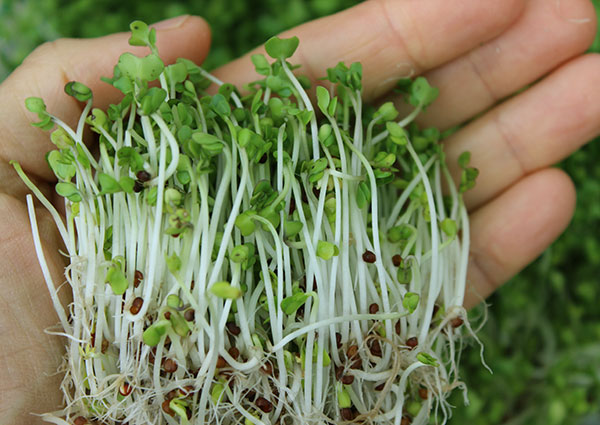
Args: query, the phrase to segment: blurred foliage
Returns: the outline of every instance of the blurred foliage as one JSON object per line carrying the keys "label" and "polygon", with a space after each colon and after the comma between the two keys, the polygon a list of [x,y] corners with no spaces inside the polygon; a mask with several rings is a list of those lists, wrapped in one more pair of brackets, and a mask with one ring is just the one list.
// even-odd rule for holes
{"label": "blurred foliage", "polygon": [[120,31],[128,31],[130,21],[139,19],[149,23],[184,14],[201,15],[210,23],[214,36],[210,55],[205,64],[205,68],[212,69],[264,42],[269,37],[301,23],[348,7],[359,2],[355,0],[265,0],[257,1],[235,0],[211,0],[182,1],[146,0],[142,1],[102,0],[0,0],[0,81],[38,45],[45,41],[63,37],[94,37]]}
{"label": "blurred foliage", "polygon": [[[479,335],[486,347],[485,358],[494,371],[493,376],[481,367],[478,346],[467,347],[463,359],[463,376],[468,384],[470,405],[463,407],[462,394],[455,394],[452,400],[457,407],[450,424],[491,425],[596,425],[600,424],[600,281],[600,142],[593,141],[559,165],[572,176],[578,191],[577,209],[573,221],[561,238],[536,261],[490,298],[487,321]],[[211,69],[265,41],[268,37],[297,24],[354,5],[358,0],[198,0],[194,2],[153,0],[80,0],[76,1],[56,0],[33,1],[0,0],[0,82],[36,46],[45,41],[63,37],[92,37],[128,29],[129,22],[136,19],[152,22],[186,13],[204,16],[213,28],[213,45],[206,67]],[[600,52],[600,37],[596,38],[591,50]],[[600,0],[593,1],[600,12]],[[481,316],[482,307],[472,313]]]}

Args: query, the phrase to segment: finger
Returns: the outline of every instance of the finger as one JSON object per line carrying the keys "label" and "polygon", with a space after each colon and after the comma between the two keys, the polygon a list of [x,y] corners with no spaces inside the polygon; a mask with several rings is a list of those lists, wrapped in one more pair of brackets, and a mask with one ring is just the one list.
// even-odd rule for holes
{"label": "finger", "polygon": [[446,142],[445,149],[449,166],[458,180],[457,158],[463,151],[470,151],[473,165],[481,172],[474,188],[465,194],[465,201],[470,208],[476,208],[494,197],[525,175],[558,162],[600,133],[600,104],[597,100],[600,95],[600,55],[586,55],[571,61],[531,88],[497,107],[451,136]]}
{"label": "finger", "polygon": [[485,110],[498,101],[541,77],[565,61],[582,53],[587,49],[593,40],[596,32],[596,17],[594,8],[590,0],[571,0],[567,2],[556,2],[545,0],[532,0],[527,5],[523,14],[514,25],[501,35],[453,61],[425,74],[432,86],[440,88],[440,95],[424,114],[419,117],[419,122],[427,126],[446,128],[456,125]]}
{"label": "finger", "polygon": [[[24,62],[0,87],[0,115],[3,119],[0,123],[0,158],[7,160],[18,160],[25,170],[47,178],[53,177],[44,160],[43,154],[51,148],[48,135],[30,125],[35,116],[25,110],[24,99],[30,96],[36,96],[45,99],[48,111],[74,126],[79,118],[83,105],[64,93],[63,88],[66,82],[74,80],[88,85],[94,91],[94,106],[105,107],[110,103],[118,101],[122,95],[115,88],[99,80],[101,76],[112,76],[113,68],[121,54],[127,51],[143,56],[149,52],[146,48],[128,46],[129,33],[119,33],[100,38],[83,40],[75,39],[64,39],[44,44],[34,51]],[[157,46],[164,61],[171,64],[177,57],[185,57],[199,63],[203,60],[209,50],[210,36],[209,29],[205,21],[200,18],[189,16],[184,16],[158,24],[157,35]]]}
{"label": "finger", "polygon": [[[50,389],[59,388],[61,377],[56,373],[61,363],[61,355],[64,349],[64,340],[48,335],[45,330],[56,325],[58,321],[35,254],[26,206],[8,195],[0,194],[0,213],[3,219],[0,223],[0,307],[0,337],[4,342],[0,351],[0,362],[5,366],[0,369],[0,410],[4,423],[19,424],[42,423],[38,419],[31,416],[31,412],[40,413],[54,410],[61,402],[60,391]],[[38,219],[42,243],[49,248],[45,250],[47,263],[56,283],[60,284],[64,279],[62,272],[64,265],[57,251],[58,237],[55,226],[47,213],[39,212]]]}
{"label": "finger", "polygon": [[[9,195],[15,198],[15,199],[24,200],[26,195],[32,193],[23,182],[10,164],[0,160],[0,193]],[[39,179],[34,175],[29,175],[29,177],[46,198],[51,199],[56,194],[53,188],[53,185],[43,180]]]}
{"label": "finger", "polygon": [[[377,98],[394,86],[398,79],[435,67],[460,55],[481,43],[491,39],[505,29],[521,12],[524,0],[508,0],[496,2],[482,2],[478,0],[466,0],[459,2],[450,2],[443,0],[417,1],[403,0],[371,0],[337,14],[307,23],[284,33],[282,37],[297,36],[300,40],[300,46],[290,62],[302,65],[300,72],[315,80],[326,75],[326,69],[342,61],[348,64],[359,61],[363,64],[363,95],[368,101]],[[241,58],[215,71],[222,80],[239,85],[258,79],[249,56],[255,53],[264,53],[264,48],[260,47]]]}
{"label": "finger", "polygon": [[469,308],[475,305],[494,291],[502,284],[541,254],[550,243],[560,235],[567,226],[573,214],[575,203],[575,191],[572,182],[565,173],[557,169],[544,169],[524,178],[498,197],[471,215],[471,231],[470,263],[468,275],[468,287],[465,297],[465,306]]}

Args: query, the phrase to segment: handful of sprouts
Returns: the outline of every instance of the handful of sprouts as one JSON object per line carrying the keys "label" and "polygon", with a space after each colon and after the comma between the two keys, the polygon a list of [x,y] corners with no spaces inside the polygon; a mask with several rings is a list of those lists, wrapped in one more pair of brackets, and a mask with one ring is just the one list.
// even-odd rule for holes
{"label": "handful of sprouts", "polygon": [[[70,263],[65,272],[74,299],[65,311],[43,257],[31,195],[27,198],[37,254],[68,343],[63,367],[65,409],[42,416],[54,424],[336,424],[340,423],[425,424],[435,412],[437,422],[444,423],[450,415],[447,394],[461,384],[456,363],[463,329],[470,331],[463,305],[469,247],[468,217],[460,193],[473,185],[477,170],[468,167],[468,154],[461,155],[462,181],[457,190],[447,169],[437,129],[420,130],[412,121],[438,94],[422,77],[397,84],[415,110],[399,122],[392,102],[370,110],[361,103],[361,66],[338,64],[316,88],[316,106],[306,92],[310,85],[288,62],[299,40],[272,38],[265,45],[272,64],[262,54],[251,57],[262,79],[248,85],[245,96],[186,59],[165,67],[155,46],[155,31],[137,20],[131,26],[130,44],[149,46],[151,53],[143,58],[123,53],[108,82],[123,92],[122,101],[104,111],[93,107],[91,90],[79,82],[68,83],[64,90],[86,105],[75,130],[47,111],[41,98],[27,98],[26,107],[41,118],[35,125],[50,131],[55,147],[46,157],[58,180],[56,191],[66,199],[64,219],[15,163],[17,172],[56,220]],[[99,156],[92,155],[83,140],[86,125],[98,135]]]}

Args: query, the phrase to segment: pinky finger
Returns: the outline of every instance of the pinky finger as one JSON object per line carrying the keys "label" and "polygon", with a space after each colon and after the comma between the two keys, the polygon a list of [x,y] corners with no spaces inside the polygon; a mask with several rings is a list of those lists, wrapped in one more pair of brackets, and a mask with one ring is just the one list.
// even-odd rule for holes
{"label": "pinky finger", "polygon": [[575,191],[572,181],[563,171],[556,169],[544,169],[523,178],[497,197],[471,214],[471,222],[472,236],[468,277],[468,286],[465,296],[465,307],[470,308],[492,293],[539,255],[562,233],[569,223],[574,211],[575,201]]}

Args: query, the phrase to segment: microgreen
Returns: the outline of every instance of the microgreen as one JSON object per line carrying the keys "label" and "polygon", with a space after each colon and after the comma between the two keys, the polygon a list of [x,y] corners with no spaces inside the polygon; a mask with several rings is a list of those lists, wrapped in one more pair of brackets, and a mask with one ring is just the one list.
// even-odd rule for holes
{"label": "microgreen", "polygon": [[412,83],[410,87],[409,103],[415,106],[420,106],[425,107],[432,103],[437,97],[439,93],[439,89],[431,87],[427,81],[424,77],[417,77]]}
{"label": "microgreen", "polygon": [[424,364],[435,367],[439,366],[439,365],[436,359],[431,355],[425,352],[422,352],[417,355],[417,360]]}
{"label": "microgreen", "polygon": [[31,124],[41,129],[46,131],[51,129],[55,126],[51,116],[46,112],[46,106],[44,102],[41,98],[34,97],[30,97],[25,100],[25,105],[28,110],[37,114],[38,115],[39,121]]}
{"label": "microgreen", "polygon": [[218,297],[228,299],[234,299],[238,298],[242,296],[242,292],[240,288],[233,287],[229,282],[221,281],[213,284],[210,290],[212,293]]}
{"label": "microgreen", "polygon": [[[50,279],[47,283],[69,341],[67,385],[70,403],[57,417],[85,416],[91,421],[127,423],[224,423],[332,423],[360,414],[386,425],[406,415],[424,422],[436,407],[447,415],[446,395],[451,388],[462,386],[457,377],[458,341],[467,326],[452,326],[465,317],[462,311],[468,255],[468,218],[460,193],[473,186],[476,173],[466,153],[458,159],[463,174],[457,191],[446,166],[439,130],[421,129],[412,121],[439,93],[422,76],[398,86],[414,110],[400,120],[395,104],[388,102],[375,109],[362,105],[362,65],[340,63],[326,72],[327,87],[317,84],[314,104],[306,91],[311,82],[293,72],[296,68],[287,61],[298,48],[298,38],[271,38],[264,47],[274,62],[259,54],[250,57],[261,79],[248,85],[243,97],[235,86],[223,83],[186,59],[165,67],[156,48],[156,32],[141,21],[132,22],[130,44],[151,49],[143,58],[124,52],[107,81],[123,92],[123,99],[105,110],[94,108],[91,90],[79,82],[69,82],[64,91],[86,104],[75,131],[48,112],[41,98],[27,98],[26,109],[38,115],[37,127],[53,131],[50,137],[57,149],[46,154],[47,162],[58,179],[55,189],[65,200],[65,220],[15,163],[18,174],[53,215],[71,262],[65,275],[73,291],[73,307],[68,318]],[[403,406],[412,402],[414,385],[427,389],[435,403],[421,403],[408,413]],[[85,144],[85,126],[98,134],[98,157],[93,156]],[[35,209],[29,204],[39,262],[47,270],[36,225]],[[370,390],[384,378],[394,390],[383,393]],[[134,392],[119,393],[124,381]],[[427,365],[427,373],[413,372]]]}
{"label": "microgreen", "polygon": [[293,314],[306,302],[310,295],[302,292],[297,292],[290,296],[286,298],[281,301],[281,308],[283,312],[289,315]]}
{"label": "microgreen", "polygon": [[113,264],[108,270],[106,277],[106,281],[111,287],[115,295],[120,295],[124,294],[128,287],[129,283],[119,265]]}
{"label": "microgreen", "polygon": [[79,82],[71,81],[65,85],[64,89],[67,94],[73,97],[82,102],[86,102],[92,98],[92,92],[90,88]]}
{"label": "microgreen", "polygon": [[152,347],[158,345],[161,339],[165,334],[170,326],[170,321],[164,319],[158,321],[150,326],[143,332],[142,339],[145,344]]}
{"label": "microgreen", "polygon": [[81,194],[73,184],[65,182],[60,182],[56,184],[55,189],[58,194],[63,197],[66,198],[72,202],[81,202],[82,198]]}
{"label": "microgreen", "polygon": [[277,37],[271,37],[265,44],[265,49],[268,55],[274,59],[278,59],[283,60],[291,57],[297,48],[299,44],[299,40],[296,36],[288,39],[281,39]]}

